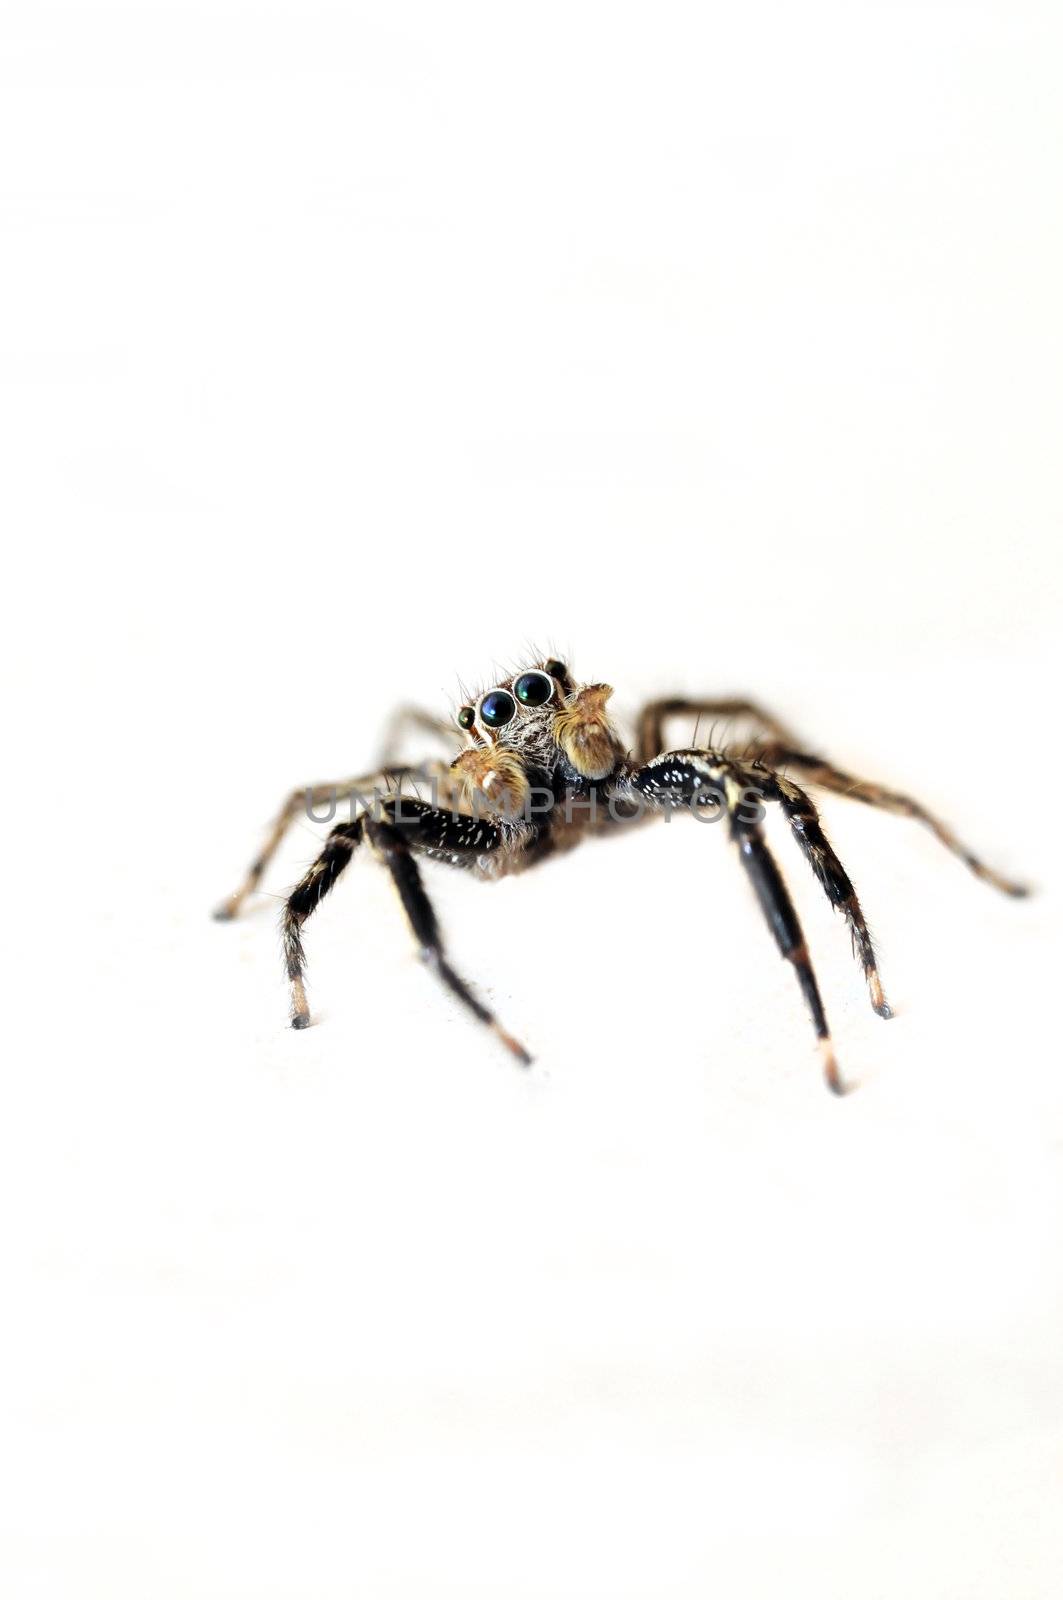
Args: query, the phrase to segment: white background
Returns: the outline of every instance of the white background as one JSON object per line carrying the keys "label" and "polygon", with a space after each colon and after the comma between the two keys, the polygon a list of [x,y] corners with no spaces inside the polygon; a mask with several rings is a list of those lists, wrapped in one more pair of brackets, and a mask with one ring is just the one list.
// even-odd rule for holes
{"label": "white background", "polygon": [[[1061,402],[1060,9],[1052,3],[721,5],[10,4],[0,19],[0,437],[3,453],[8,744],[3,1150],[3,1592],[18,1597],[654,1597],[1051,1597],[1062,1583],[1063,1079],[1059,1058],[1057,721]],[[455,960],[537,1054],[523,1075],[418,970],[386,882],[359,860],[307,931],[315,1029],[289,1032],[274,915],[322,831],[300,826],[243,924],[209,922],[289,785],[370,765],[388,709],[410,698],[447,710],[459,676],[486,682],[531,639],[615,685],[621,711],[657,692],[755,692],[847,767],[918,792],[998,864],[1040,887],[1024,904],[995,896],[913,825],[827,798],[823,812],[877,930],[894,1023],[872,1016],[845,937],[785,833],[773,823],[855,1094],[839,1103],[822,1089],[810,1027],[721,831],[677,824],[601,845],[492,888],[428,868]]]}

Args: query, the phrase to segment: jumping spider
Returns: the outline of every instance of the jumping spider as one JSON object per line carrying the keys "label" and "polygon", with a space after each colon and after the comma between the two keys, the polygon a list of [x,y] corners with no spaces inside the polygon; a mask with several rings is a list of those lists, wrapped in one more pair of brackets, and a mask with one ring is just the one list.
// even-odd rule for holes
{"label": "jumping spider", "polygon": [[[214,914],[232,919],[256,885],[301,807],[341,799],[378,802],[332,829],[321,853],[286,900],[282,923],[293,1027],[305,1028],[310,1020],[304,985],[303,924],[331,889],[363,840],[390,873],[423,960],[475,1017],[492,1029],[516,1059],[525,1065],[532,1059],[449,964],[415,856],[421,855],[493,879],[531,866],[621,822],[677,809],[718,806],[780,952],[791,963],[811,1014],[827,1084],[836,1093],[844,1092],[815,975],[795,909],[761,826],[762,802],[779,804],[798,846],[834,908],[846,918],[876,1013],[890,1017],[869,932],[853,885],[824,833],[814,803],[788,773],[797,772],[819,787],[922,822],[979,877],[1012,897],[1028,892],[984,864],[918,802],[889,788],[852,777],[803,747],[779,720],[748,700],[655,700],[638,717],[635,752],[629,755],[605,708],[613,690],[606,684],[577,685],[564,663],[551,658],[507,678],[459,709],[455,720],[466,746],[454,759],[404,765],[389,762],[363,776],[295,791],[284,804],[244,882]],[[667,750],[663,734],[668,719],[684,714],[745,719],[758,731],[749,745]],[[393,721],[455,738],[454,725],[409,709]],[[435,805],[402,793],[403,780],[433,783]]]}

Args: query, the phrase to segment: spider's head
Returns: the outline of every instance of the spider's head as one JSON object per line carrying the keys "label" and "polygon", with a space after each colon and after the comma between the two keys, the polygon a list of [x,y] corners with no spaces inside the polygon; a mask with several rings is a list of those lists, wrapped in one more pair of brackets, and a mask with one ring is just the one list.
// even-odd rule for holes
{"label": "spider's head", "polygon": [[524,810],[535,774],[553,775],[559,768],[578,780],[600,781],[614,770],[624,751],[604,708],[613,691],[608,684],[575,685],[564,663],[551,659],[519,673],[483,693],[475,703],[461,706],[456,720],[468,739],[468,747],[453,763],[469,791],[478,791],[493,807],[513,816]]}

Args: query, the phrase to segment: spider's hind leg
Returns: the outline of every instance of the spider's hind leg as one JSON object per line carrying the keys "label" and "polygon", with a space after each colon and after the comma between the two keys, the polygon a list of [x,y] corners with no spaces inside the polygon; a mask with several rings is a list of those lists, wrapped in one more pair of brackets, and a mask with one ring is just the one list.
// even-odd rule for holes
{"label": "spider's hind leg", "polygon": [[870,933],[853,884],[825,834],[816,808],[808,795],[790,780],[776,773],[753,771],[750,782],[756,779],[765,798],[776,800],[781,805],[797,842],[833,907],[843,913],[850,930],[855,954],[860,962],[867,982],[873,1008],[881,1017],[888,1018],[894,1014],[885,997]]}
{"label": "spider's hind leg", "polygon": [[358,797],[368,796],[381,785],[400,784],[408,778],[414,781],[445,783],[449,773],[448,763],[428,762],[418,766],[402,765],[386,765],[370,773],[336,782],[310,785],[290,793],[273,820],[263,847],[251,864],[239,885],[213,912],[214,920],[229,921],[236,917],[249,897],[257,888],[266,870],[289,830],[303,809],[312,821],[328,821],[327,817],[315,818],[311,814],[311,807],[328,804],[332,816],[340,803],[352,801],[352,812]]}
{"label": "spider's hind leg", "polygon": [[796,737],[772,714],[748,698],[699,698],[673,697],[649,702],[642,709],[637,720],[636,752],[639,763],[647,763],[666,751],[664,735],[667,720],[684,715],[728,719],[744,719],[778,742],[792,744],[797,742]]}
{"label": "spider's hind leg", "polygon": [[406,736],[411,731],[426,734],[453,749],[460,745],[460,735],[453,719],[445,719],[420,707],[404,704],[395,709],[389,718],[384,731],[380,759],[382,766],[388,767],[396,764]]}
{"label": "spider's hind leg", "polygon": [[784,765],[788,768],[797,768],[813,784],[869,806],[914,819],[925,825],[949,851],[959,857],[973,874],[1010,897],[1025,897],[1031,892],[1029,886],[1008,878],[988,865],[962,843],[950,827],[914,798],[875,782],[859,779],[839,769],[816,755],[779,743],[764,751],[763,758],[769,766]]}

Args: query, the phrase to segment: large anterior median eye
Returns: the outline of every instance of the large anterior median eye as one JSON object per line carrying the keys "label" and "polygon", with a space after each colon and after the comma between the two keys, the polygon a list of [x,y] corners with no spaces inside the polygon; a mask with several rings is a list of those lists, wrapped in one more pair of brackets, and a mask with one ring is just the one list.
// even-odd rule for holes
{"label": "large anterior median eye", "polygon": [[531,671],[522,675],[514,682],[513,691],[517,699],[523,706],[538,707],[546,703],[551,697],[554,691],[554,682],[546,673],[539,671]]}
{"label": "large anterior median eye", "polygon": [[515,714],[516,706],[513,696],[506,690],[496,689],[487,693],[481,701],[479,706],[481,720],[487,727],[494,728],[500,727],[509,722]]}

